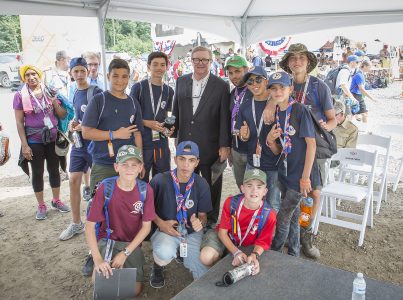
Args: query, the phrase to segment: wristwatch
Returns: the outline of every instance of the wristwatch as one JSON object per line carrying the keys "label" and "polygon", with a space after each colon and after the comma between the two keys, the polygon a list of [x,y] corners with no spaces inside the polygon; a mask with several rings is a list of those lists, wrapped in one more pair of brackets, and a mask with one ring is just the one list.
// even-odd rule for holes
{"label": "wristwatch", "polygon": [[253,250],[252,254],[255,254],[256,258],[257,261],[258,259],[258,262],[260,258],[260,254],[258,252],[254,251]]}
{"label": "wristwatch", "polygon": [[126,247],[123,252],[125,255],[126,257],[127,255],[127,257],[131,255],[131,253],[133,252],[129,251]]}

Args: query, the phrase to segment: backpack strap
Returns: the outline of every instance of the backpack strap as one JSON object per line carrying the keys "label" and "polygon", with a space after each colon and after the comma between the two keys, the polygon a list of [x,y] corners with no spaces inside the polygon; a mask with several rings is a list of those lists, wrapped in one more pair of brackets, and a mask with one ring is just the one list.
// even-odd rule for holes
{"label": "backpack strap", "polygon": [[268,218],[270,214],[271,209],[269,203],[266,201],[264,201],[264,206],[263,204],[262,212],[259,218],[258,228],[258,232],[257,237],[259,236],[267,222]]}
{"label": "backpack strap", "polygon": [[87,105],[92,98],[94,94],[94,91],[96,86],[94,85],[90,85],[88,89],[87,90]]}
{"label": "backpack strap", "polygon": [[233,242],[235,241],[234,236],[236,233],[237,235],[237,219],[236,212],[243,194],[237,194],[239,195],[232,196],[230,200],[230,205],[231,225],[232,229],[230,232],[230,237]]}
{"label": "backpack strap", "polygon": [[105,216],[106,221],[106,225],[107,239],[110,239],[110,236],[113,230],[110,229],[110,224],[108,210],[108,206],[112,198],[114,189],[115,187],[117,176],[113,177],[107,178],[103,180],[104,188],[104,203],[103,208]]}
{"label": "backpack strap", "polygon": [[140,195],[140,199],[143,205],[141,211],[143,215],[144,213],[144,203],[146,198],[147,192],[147,183],[137,178],[136,180],[138,187]]}

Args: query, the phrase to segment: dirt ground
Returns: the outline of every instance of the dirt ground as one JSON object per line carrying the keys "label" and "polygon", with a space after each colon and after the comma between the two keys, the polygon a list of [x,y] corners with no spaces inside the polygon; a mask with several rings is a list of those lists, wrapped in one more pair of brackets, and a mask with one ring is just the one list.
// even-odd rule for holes
{"label": "dirt ground", "polygon": [[[47,220],[39,222],[34,217],[36,206],[34,196],[26,196],[3,199],[0,207],[5,210],[6,216],[0,219],[0,283],[1,299],[92,299],[92,286],[89,278],[81,276],[81,269],[87,250],[83,234],[68,241],[60,242],[57,237],[70,221],[70,216],[50,209]],[[353,272],[362,272],[368,277],[403,285],[403,236],[401,232],[403,225],[403,190],[400,186],[396,193],[389,191],[388,203],[383,203],[380,214],[375,216],[375,227],[367,230],[363,248],[357,248],[358,232],[321,224],[316,244],[321,250],[320,263]],[[150,287],[148,281],[152,260],[149,242],[145,242],[143,247],[146,255],[145,276],[146,278],[141,298],[156,299],[169,299],[191,283],[191,274],[181,265],[174,261],[168,267],[165,273],[166,279],[166,287],[157,290]],[[226,170],[224,178],[224,195],[237,193],[231,171]],[[2,179],[3,187],[27,186],[27,179],[20,176]],[[68,199],[68,183],[64,181],[62,187],[62,199]],[[46,189],[46,199],[50,199],[50,190]],[[82,206],[83,214],[85,210],[85,202]]]}

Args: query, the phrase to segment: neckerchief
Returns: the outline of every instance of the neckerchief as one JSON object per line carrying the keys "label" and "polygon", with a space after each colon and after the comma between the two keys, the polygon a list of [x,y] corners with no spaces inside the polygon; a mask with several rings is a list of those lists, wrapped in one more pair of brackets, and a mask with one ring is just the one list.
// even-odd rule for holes
{"label": "neckerchief", "polygon": [[175,169],[170,171],[176,196],[177,210],[177,220],[179,224],[184,223],[186,227],[188,227],[187,222],[187,209],[185,204],[186,200],[190,195],[192,187],[194,183],[194,172],[186,185],[185,192],[183,195],[180,192],[180,185],[179,180],[177,177],[177,169]]}
{"label": "neckerchief", "polygon": [[232,110],[231,119],[231,126],[232,124],[231,131],[233,132],[236,120],[236,118],[239,112],[240,105],[242,104],[243,100],[244,97],[247,90],[247,86],[245,86],[242,90],[240,94],[238,94],[238,89],[239,88],[235,87],[234,97],[235,96],[234,106]]}
{"label": "neckerchief", "polygon": [[[284,139],[282,143],[283,147],[281,154],[284,154],[285,161],[286,160],[289,153],[291,153],[292,147],[291,139],[289,135],[290,120],[292,109],[292,105],[297,102],[291,97],[289,97],[287,109],[286,108],[285,124],[283,132],[283,135]],[[281,128],[279,118],[279,106],[277,106],[276,113],[276,122],[277,128]]]}

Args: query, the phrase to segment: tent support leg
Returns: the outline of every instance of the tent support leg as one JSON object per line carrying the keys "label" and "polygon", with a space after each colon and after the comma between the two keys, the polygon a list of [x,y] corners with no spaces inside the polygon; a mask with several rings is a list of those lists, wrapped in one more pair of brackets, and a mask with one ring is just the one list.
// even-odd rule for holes
{"label": "tent support leg", "polygon": [[98,23],[99,33],[101,45],[101,54],[102,66],[103,78],[105,90],[107,90],[108,85],[107,84],[107,74],[106,57],[106,53],[105,55],[106,49],[105,28],[104,23],[105,25],[106,16],[110,1],[111,0],[107,0],[97,12]]}

